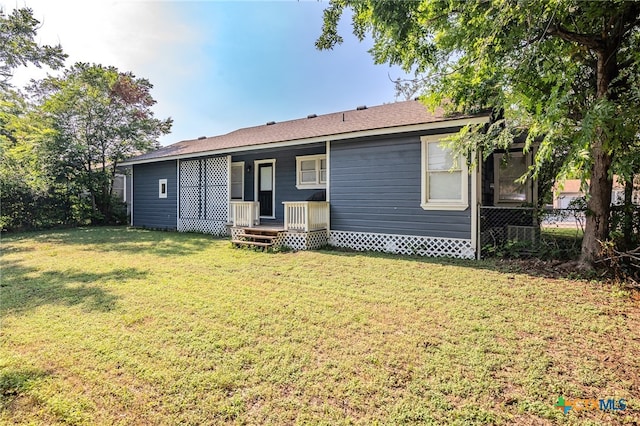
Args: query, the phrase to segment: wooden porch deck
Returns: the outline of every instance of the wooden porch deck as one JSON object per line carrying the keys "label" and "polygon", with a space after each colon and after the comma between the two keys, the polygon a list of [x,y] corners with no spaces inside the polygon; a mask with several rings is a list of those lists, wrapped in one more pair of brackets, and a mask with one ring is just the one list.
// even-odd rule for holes
{"label": "wooden porch deck", "polygon": [[270,223],[268,224],[263,224],[251,226],[239,226],[238,228],[245,230],[267,231],[278,232],[284,232],[285,230],[284,223]]}

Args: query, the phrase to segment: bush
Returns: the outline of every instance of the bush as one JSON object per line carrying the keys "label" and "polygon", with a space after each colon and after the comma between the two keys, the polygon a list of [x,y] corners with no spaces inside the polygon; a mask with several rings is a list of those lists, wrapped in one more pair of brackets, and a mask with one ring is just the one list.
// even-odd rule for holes
{"label": "bush", "polygon": [[65,185],[53,185],[45,192],[40,192],[30,187],[23,181],[18,179],[14,180],[3,179],[0,183],[0,230],[13,232],[92,224],[116,225],[129,223],[126,204],[114,197],[111,201],[111,211],[105,215],[93,207],[90,196],[86,195],[79,196],[71,193]]}

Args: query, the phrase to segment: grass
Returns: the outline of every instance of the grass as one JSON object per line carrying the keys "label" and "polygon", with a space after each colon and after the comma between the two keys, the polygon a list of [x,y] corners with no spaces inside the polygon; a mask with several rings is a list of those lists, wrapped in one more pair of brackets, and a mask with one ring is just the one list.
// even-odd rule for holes
{"label": "grass", "polygon": [[[326,251],[272,254],[231,248],[228,241],[197,235],[114,228],[97,228],[14,235],[2,239],[0,382],[0,422],[23,424],[448,424],[631,424],[640,422],[640,312],[638,297],[615,287],[581,281],[546,279],[516,272],[500,272],[489,262],[454,261]],[[629,406],[622,412],[570,411],[566,416],[553,407],[560,395],[566,398],[625,398]]]}
{"label": "grass", "polygon": [[542,236],[550,238],[554,237],[557,238],[561,238],[581,240],[583,236],[583,232],[582,228],[578,227],[566,227],[546,226],[541,229]]}

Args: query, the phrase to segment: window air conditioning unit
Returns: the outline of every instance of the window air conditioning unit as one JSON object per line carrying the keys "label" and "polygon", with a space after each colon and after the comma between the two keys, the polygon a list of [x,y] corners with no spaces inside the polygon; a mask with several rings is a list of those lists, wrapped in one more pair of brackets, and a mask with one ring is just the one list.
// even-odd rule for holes
{"label": "window air conditioning unit", "polygon": [[506,236],[508,240],[523,241],[527,241],[535,244],[537,237],[537,228],[532,226],[523,226],[507,225],[506,229],[508,234]]}

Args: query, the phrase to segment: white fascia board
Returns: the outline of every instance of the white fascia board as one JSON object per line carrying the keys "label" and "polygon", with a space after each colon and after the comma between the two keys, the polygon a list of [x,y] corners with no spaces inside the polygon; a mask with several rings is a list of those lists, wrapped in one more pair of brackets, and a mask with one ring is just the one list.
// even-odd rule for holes
{"label": "white fascia board", "polygon": [[265,149],[278,148],[310,144],[359,138],[371,136],[379,136],[400,133],[433,130],[451,127],[459,127],[470,125],[488,123],[490,118],[488,114],[484,116],[471,117],[442,121],[411,125],[399,126],[338,134],[286,141],[226,148],[215,150],[205,151],[169,156],[138,160],[139,161],[125,161],[120,164],[124,166],[189,158],[195,158],[215,155],[235,153]]}

